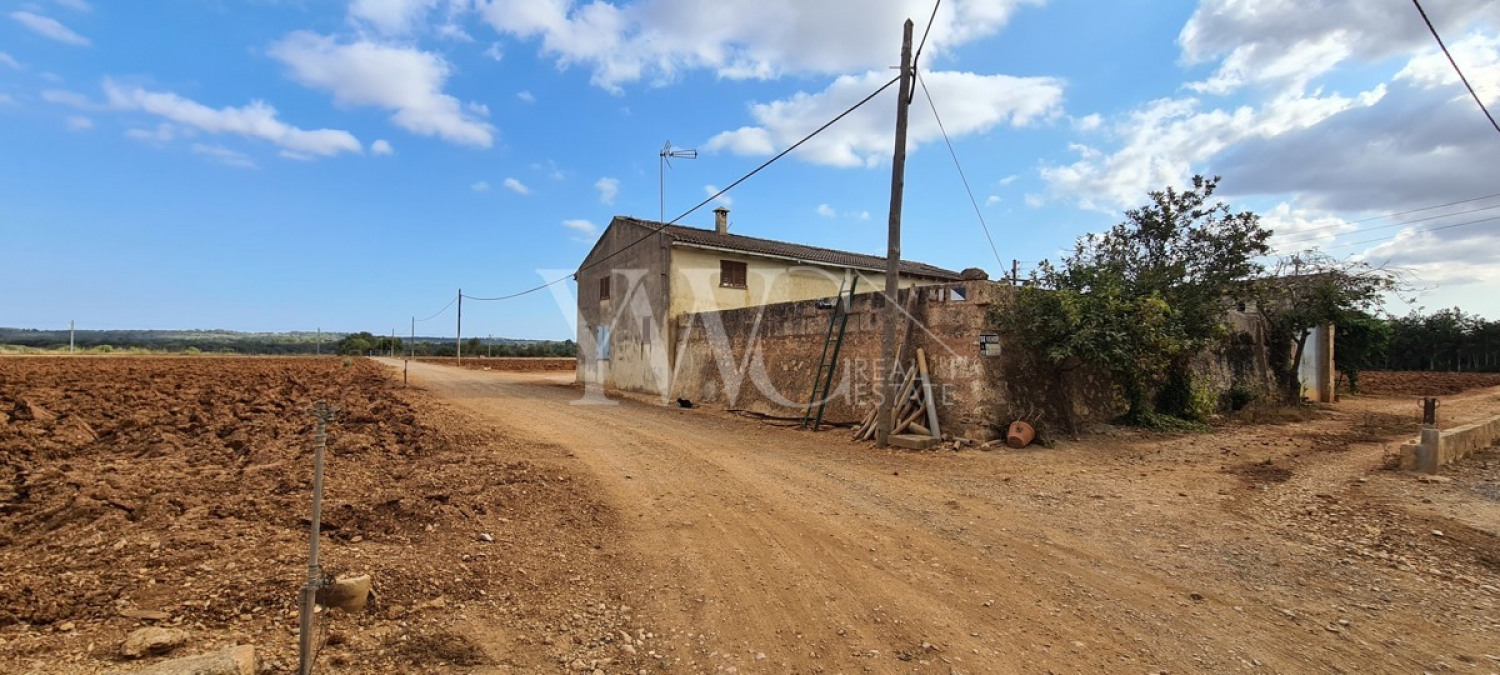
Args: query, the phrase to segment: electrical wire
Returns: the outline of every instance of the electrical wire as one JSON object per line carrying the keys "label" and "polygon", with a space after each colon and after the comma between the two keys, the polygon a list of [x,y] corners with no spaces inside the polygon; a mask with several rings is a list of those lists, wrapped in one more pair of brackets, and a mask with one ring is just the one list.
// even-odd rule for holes
{"label": "electrical wire", "polygon": [[962,182],[977,217],[984,231],[986,238],[999,265],[1004,269],[1004,263],[1001,258],[996,245],[962,167],[950,138],[947,133],[929,90],[920,74],[917,72],[917,80],[930,106]]}
{"label": "electrical wire", "polygon": [[[1427,233],[1500,220],[1500,215],[1486,218],[1417,230],[1415,234]],[[1321,248],[1339,248],[1394,240],[1406,233],[1402,232],[1394,235],[1387,236],[1352,242],[1342,243]]]}
{"label": "electrical wire", "polygon": [[449,303],[435,313],[425,318],[419,319],[413,320],[418,323],[428,321],[441,315],[447,311],[458,300],[458,296],[456,296]]}
{"label": "electrical wire", "polygon": [[[710,203],[790,153],[870,101],[901,79],[897,76],[810,133],[717,192],[668,222],[660,223],[649,232],[637,239],[590,264],[579,268],[578,272],[591,269],[635,246],[648,240],[665,229]],[[501,301],[515,298],[539,291],[567,280],[574,276],[570,275],[521,291],[506,295],[490,297],[461,296],[467,299],[478,301]]]}
{"label": "electrical wire", "polygon": [[1467,203],[1496,197],[1500,197],[1500,192],[1477,197],[1449,202],[1441,204],[1363,218],[1299,231],[1298,234],[1314,232],[1342,227],[1349,224],[1356,224],[1389,218]]}
{"label": "electrical wire", "polygon": [[935,20],[936,15],[941,4],[941,0],[936,0],[928,22],[914,56],[912,62],[913,73],[917,71],[917,66]]}
{"label": "electrical wire", "polygon": [[1427,27],[1463,83],[1497,133],[1500,133],[1500,122],[1497,122],[1462,71],[1422,6],[1419,0],[1412,0]]}
{"label": "electrical wire", "polygon": [[[1361,229],[1357,232],[1361,233],[1403,226],[1421,222],[1491,210],[1500,208],[1500,204],[1490,206],[1402,221]],[[1342,225],[1328,226],[1296,232],[1294,238],[1278,242],[1282,244],[1291,244],[1312,241],[1322,238],[1322,235],[1307,237],[1299,236],[1319,230],[1324,230]],[[1352,221],[1344,224],[1351,224],[1356,221]]]}

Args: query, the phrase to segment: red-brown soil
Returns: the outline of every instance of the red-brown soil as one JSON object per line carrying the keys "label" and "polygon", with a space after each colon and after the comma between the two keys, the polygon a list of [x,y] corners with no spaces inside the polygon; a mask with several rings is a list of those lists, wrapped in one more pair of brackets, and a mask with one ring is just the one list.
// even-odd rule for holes
{"label": "red-brown soil", "polygon": [[1414,371],[1370,371],[1360,373],[1359,378],[1360,395],[1449,396],[1476,389],[1500,386],[1500,373],[1438,372]]}
{"label": "red-brown soil", "polygon": [[[846,431],[814,433],[759,424],[708,406],[687,410],[638,396],[592,406],[568,373],[485,372],[412,362],[410,390],[400,388],[402,362],[389,360],[386,375],[362,360],[180,359],[0,359],[0,449],[9,473],[0,475],[0,593],[0,672],[92,673],[116,666],[119,639],[142,621],[118,616],[118,609],[162,609],[194,633],[193,652],[236,640],[256,643],[283,673],[294,663],[294,602],[303,571],[312,401],[323,396],[347,411],[330,432],[328,568],[375,574],[380,595],[375,613],[333,617],[319,672],[626,673],[1395,672],[1492,672],[1500,662],[1494,637],[1500,629],[1500,460],[1486,452],[1425,479],[1381,468],[1417,427],[1410,399],[1369,396],[1305,409],[1277,424],[1237,422],[1200,434],[1151,434],[1113,428],[1047,449],[906,453],[850,442]],[[1452,425],[1500,414],[1500,388],[1444,397],[1441,420]]]}
{"label": "red-brown soil", "polygon": [[[329,428],[322,552],[325,571],[373,574],[378,600],[371,613],[328,620],[319,672],[467,672],[483,664],[545,669],[589,655],[589,642],[618,629],[640,627],[612,589],[612,575],[624,570],[605,535],[613,517],[592,495],[588,479],[566,466],[558,449],[523,444],[492,430],[476,430],[415,390],[403,390],[387,369],[362,359],[345,366],[341,359],[157,358],[0,358],[0,672],[94,672],[122,665],[114,652],[127,632],[152,622],[121,616],[124,610],[156,610],[171,615],[162,624],[187,628],[195,638],[183,654],[233,641],[255,644],[274,672],[294,672],[298,591],[306,575],[315,401],[325,400],[342,410]],[[492,631],[480,647],[463,623],[475,615],[518,637],[498,650]],[[570,628],[533,642],[521,637],[561,624]]]}

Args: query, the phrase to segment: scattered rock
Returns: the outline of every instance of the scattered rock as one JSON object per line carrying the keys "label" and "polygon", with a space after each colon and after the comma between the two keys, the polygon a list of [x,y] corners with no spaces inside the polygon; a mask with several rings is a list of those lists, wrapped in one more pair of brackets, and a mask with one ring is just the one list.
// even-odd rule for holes
{"label": "scattered rock", "polygon": [[1444,533],[1440,530],[1434,529],[1430,531],[1432,535],[1438,537],[1443,537]]}
{"label": "scattered rock", "polygon": [[55,421],[56,415],[37,404],[26,399],[21,399],[16,401],[11,417],[15,420],[46,422]]}
{"label": "scattered rock", "polygon": [[494,536],[488,533],[480,533],[478,536],[479,541],[490,543],[494,542]]}
{"label": "scattered rock", "polygon": [[155,621],[162,621],[169,620],[172,616],[167,612],[158,610],[138,609],[127,609],[119,611],[119,615],[126,618]]}
{"label": "scattered rock", "polygon": [[[247,645],[232,645],[217,652],[182,658],[157,663],[140,670],[129,671],[130,675],[255,675],[257,671],[257,662],[253,646]],[[109,675],[125,675],[125,671],[108,671]]]}
{"label": "scattered rock", "polygon": [[121,654],[127,658],[141,658],[147,656],[165,654],[181,646],[187,642],[189,636],[187,632],[179,629],[152,627],[144,627],[131,632],[124,641],[120,649]]}

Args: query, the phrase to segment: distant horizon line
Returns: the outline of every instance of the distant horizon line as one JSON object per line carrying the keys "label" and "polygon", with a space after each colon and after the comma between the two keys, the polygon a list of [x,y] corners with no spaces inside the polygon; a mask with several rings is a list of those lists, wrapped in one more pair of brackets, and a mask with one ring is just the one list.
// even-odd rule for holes
{"label": "distant horizon line", "polygon": [[[187,328],[36,328],[14,326],[0,326],[0,334],[15,332],[67,335],[70,331],[81,334],[86,333],[146,333],[169,334],[208,334],[250,336],[311,336],[322,335],[339,337],[366,332],[376,337],[389,337],[390,333],[382,334],[369,331],[313,330],[257,331],[252,330]],[[465,341],[477,339],[482,342],[507,342],[516,343],[539,342],[565,342],[574,338],[520,338],[467,335],[461,338]],[[405,340],[432,341],[451,341],[455,336],[431,335],[406,335],[397,333],[394,337]]]}

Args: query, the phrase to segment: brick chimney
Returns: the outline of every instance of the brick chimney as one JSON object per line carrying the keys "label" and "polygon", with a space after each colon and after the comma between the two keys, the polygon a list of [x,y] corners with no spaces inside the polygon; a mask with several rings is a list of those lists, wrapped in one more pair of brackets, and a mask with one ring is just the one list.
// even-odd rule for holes
{"label": "brick chimney", "polygon": [[729,209],[721,206],[714,210],[716,231],[719,235],[727,234],[729,226],[728,219]]}

